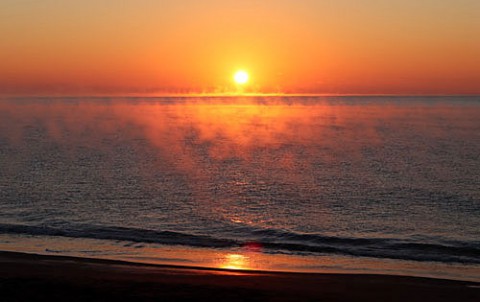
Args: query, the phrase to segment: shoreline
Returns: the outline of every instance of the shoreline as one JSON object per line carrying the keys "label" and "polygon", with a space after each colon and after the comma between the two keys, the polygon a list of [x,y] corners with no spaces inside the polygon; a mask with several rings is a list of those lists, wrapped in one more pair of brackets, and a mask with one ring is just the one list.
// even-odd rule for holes
{"label": "shoreline", "polygon": [[218,268],[254,271],[343,274],[377,274],[419,277],[465,281],[480,282],[479,265],[408,261],[383,258],[355,257],[336,255],[303,255],[271,254],[258,250],[246,248],[230,249],[221,249],[201,248],[172,245],[144,244],[140,246],[126,242],[115,242],[110,240],[82,239],[46,236],[39,236],[9,235],[0,235],[0,251],[5,251],[52,256],[65,256],[83,258],[112,260],[136,263],[193,267],[219,269]]}
{"label": "shoreline", "polygon": [[73,257],[69,256],[56,256],[0,251],[0,285],[3,301],[21,301],[51,299],[55,300],[66,299],[75,301],[96,300],[124,300],[147,301],[162,298],[179,301],[198,300],[219,300],[242,301],[246,300],[291,301],[324,299],[330,301],[429,301],[480,301],[480,283],[466,281],[390,275],[314,273],[304,273],[236,270],[167,265],[135,263],[123,261]]}

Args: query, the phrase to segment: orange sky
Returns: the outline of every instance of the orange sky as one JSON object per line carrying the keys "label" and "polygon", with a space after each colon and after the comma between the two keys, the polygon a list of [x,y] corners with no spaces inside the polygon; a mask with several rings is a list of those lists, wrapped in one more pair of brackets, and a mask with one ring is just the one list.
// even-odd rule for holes
{"label": "orange sky", "polygon": [[480,94],[480,0],[366,0],[362,1],[350,0],[327,1],[313,0],[229,1],[225,0],[119,1],[54,1],[2,0],[0,6],[0,95],[98,95],[196,93],[228,93],[238,91],[232,81],[232,74],[240,68],[250,72],[250,81],[243,91],[259,93],[394,94]]}

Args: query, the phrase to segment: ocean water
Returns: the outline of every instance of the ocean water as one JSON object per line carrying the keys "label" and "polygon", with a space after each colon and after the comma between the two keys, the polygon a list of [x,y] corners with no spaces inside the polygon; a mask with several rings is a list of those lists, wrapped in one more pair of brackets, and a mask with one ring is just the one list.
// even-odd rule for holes
{"label": "ocean water", "polygon": [[248,251],[248,258],[269,257],[271,266],[280,270],[292,262],[291,270],[323,268],[334,262],[337,269],[353,270],[367,266],[394,270],[402,264],[420,267],[423,274],[443,276],[454,269],[456,278],[480,279],[480,97],[284,97],[95,98],[8,98],[0,100],[0,249],[109,258],[124,258],[155,262],[168,262],[167,254],[184,263],[200,261],[194,255],[207,251],[242,257],[242,251]]}

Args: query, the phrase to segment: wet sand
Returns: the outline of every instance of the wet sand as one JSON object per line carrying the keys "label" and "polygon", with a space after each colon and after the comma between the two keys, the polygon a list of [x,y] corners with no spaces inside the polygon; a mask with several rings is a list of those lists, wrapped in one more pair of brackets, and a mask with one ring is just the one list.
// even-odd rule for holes
{"label": "wet sand", "polygon": [[480,284],[471,282],[385,275],[327,274],[252,272],[205,269],[194,269],[185,267],[137,264],[124,262],[59,256],[48,256],[8,252],[0,252],[0,289],[1,301],[38,301],[42,300],[57,301],[147,301],[159,300],[172,301],[409,301],[480,301]]}

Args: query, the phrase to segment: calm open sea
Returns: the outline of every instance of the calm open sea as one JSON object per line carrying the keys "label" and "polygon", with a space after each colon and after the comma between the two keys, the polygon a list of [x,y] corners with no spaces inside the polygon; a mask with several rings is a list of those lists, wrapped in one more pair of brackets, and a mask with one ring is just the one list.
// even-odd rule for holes
{"label": "calm open sea", "polygon": [[309,271],[328,269],[390,272],[415,274],[480,280],[480,97],[293,97],[111,98],[21,98],[0,100],[0,249],[138,261],[214,266],[226,259],[219,267]]}

